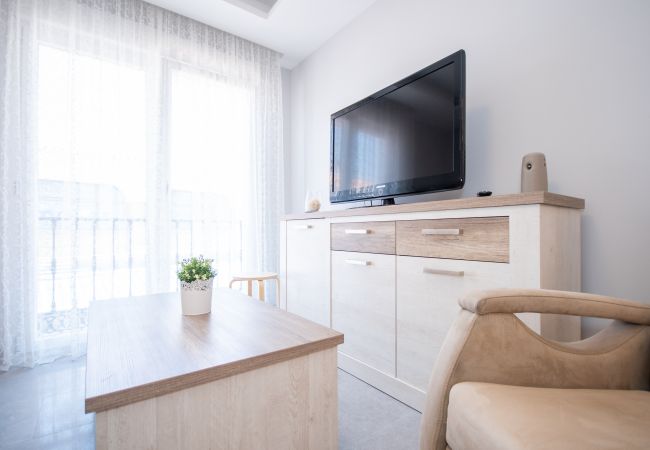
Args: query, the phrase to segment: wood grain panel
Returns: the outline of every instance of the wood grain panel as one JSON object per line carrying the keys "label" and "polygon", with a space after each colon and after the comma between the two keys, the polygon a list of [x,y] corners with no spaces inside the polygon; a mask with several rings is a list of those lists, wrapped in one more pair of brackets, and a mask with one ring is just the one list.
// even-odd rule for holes
{"label": "wood grain panel", "polygon": [[307,220],[298,222],[288,222],[287,227],[286,260],[287,274],[285,282],[286,286],[286,309],[290,312],[325,326],[330,326],[330,233],[329,220]]}
{"label": "wood grain panel", "polygon": [[263,367],[335,346],[343,342],[343,334],[228,289],[214,289],[212,314],[197,316],[182,316],[179,293],[163,294],[93,302],[90,307],[88,335],[85,412],[96,412],[118,407]]}
{"label": "wood grain panel", "polygon": [[384,373],[394,376],[395,372],[395,255],[390,255],[333,251],[332,256],[332,326],[346,334],[346,343],[340,347],[340,351]]}
{"label": "wood grain panel", "polygon": [[341,223],[331,224],[331,250],[344,251],[387,254],[395,254],[395,221],[378,222],[367,222]]}
{"label": "wood grain panel", "polygon": [[[477,289],[503,288],[512,285],[511,267],[507,264],[458,260],[398,256],[396,269],[397,277],[396,285],[397,297],[397,377],[426,393],[432,369],[440,349],[450,327],[460,310],[458,300],[471,291]],[[462,273],[462,275],[449,275],[444,273]]]}
{"label": "wood grain panel", "polygon": [[[540,223],[540,255],[541,259],[540,276],[540,288],[581,292],[581,247],[575,243],[581,242],[581,223],[580,212],[566,209],[546,206],[541,208]],[[542,314],[540,318],[541,335],[554,340],[568,342],[581,340],[581,317],[575,316]]]}
{"label": "wood grain panel", "polygon": [[[509,262],[509,217],[485,217],[477,218],[443,219],[403,221],[397,221],[397,233],[396,246],[398,255],[443,258],[495,262]],[[451,234],[432,234],[438,231],[442,233],[448,232]]]}
{"label": "wood grain panel", "polygon": [[285,215],[282,220],[296,220],[335,217],[342,217],[376,215],[449,210],[510,206],[539,204],[576,209],[585,209],[584,199],[542,191],[502,195],[496,195],[488,197],[472,197],[424,202],[408,203],[386,206],[380,206],[360,208],[341,209],[311,213],[298,213]]}
{"label": "wood grain panel", "polygon": [[293,359],[179,391],[101,412],[96,415],[96,449],[101,450],[115,450],[128,448],[187,449],[336,449],[338,445],[337,353],[334,347]]}
{"label": "wood grain panel", "polygon": [[287,308],[287,291],[286,287],[287,275],[287,227],[288,223],[285,221],[280,221],[280,242],[279,249],[280,257],[279,266],[280,288],[280,297],[278,300],[278,306],[285,311]]}

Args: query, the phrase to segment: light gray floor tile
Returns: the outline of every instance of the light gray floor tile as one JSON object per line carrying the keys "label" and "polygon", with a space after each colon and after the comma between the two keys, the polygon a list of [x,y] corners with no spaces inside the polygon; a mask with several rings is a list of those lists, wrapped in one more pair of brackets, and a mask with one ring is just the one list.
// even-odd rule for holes
{"label": "light gray floor tile", "polygon": [[[85,358],[74,359],[63,359],[31,369],[19,368],[0,374],[0,443],[0,448],[85,448],[94,447],[94,414],[84,414]],[[80,438],[71,446],[72,438],[76,435]]]}
{"label": "light gray floor tile", "polygon": [[340,449],[369,450],[389,450],[418,449],[420,413],[345,372],[339,370],[339,445]]}
{"label": "light gray floor tile", "polygon": [[60,450],[89,450],[95,448],[94,439],[94,423],[90,423],[79,427],[75,427],[49,434],[25,441],[7,445],[1,448],[11,450],[32,450],[37,449]]}

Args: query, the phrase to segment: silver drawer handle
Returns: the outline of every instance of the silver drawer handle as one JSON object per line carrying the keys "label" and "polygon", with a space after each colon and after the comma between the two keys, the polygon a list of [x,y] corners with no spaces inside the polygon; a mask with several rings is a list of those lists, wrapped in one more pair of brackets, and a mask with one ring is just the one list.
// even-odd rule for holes
{"label": "silver drawer handle", "polygon": [[423,268],[423,273],[428,274],[442,275],[455,276],[464,276],[464,271],[442,270],[444,269]]}
{"label": "silver drawer handle", "polygon": [[346,263],[348,264],[355,265],[367,266],[371,265],[371,261],[364,260],[360,260],[346,259],[345,262]]}
{"label": "silver drawer handle", "polygon": [[313,226],[311,225],[297,225],[293,228],[298,229],[305,230],[313,228]]}
{"label": "silver drawer handle", "polygon": [[366,229],[346,229],[345,232],[345,234],[369,234],[370,232],[370,230]]}
{"label": "silver drawer handle", "polygon": [[439,228],[441,229],[421,229],[422,235],[462,235],[464,230],[460,229],[445,229]]}

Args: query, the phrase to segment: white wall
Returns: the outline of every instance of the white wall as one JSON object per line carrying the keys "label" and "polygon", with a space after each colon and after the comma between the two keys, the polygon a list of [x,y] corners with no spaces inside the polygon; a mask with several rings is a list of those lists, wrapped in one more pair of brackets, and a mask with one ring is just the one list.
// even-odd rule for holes
{"label": "white wall", "polygon": [[[546,153],[549,173],[549,191],[586,198],[583,227],[583,291],[650,301],[650,47],[650,1],[537,0],[525,1],[474,1],[380,0],[291,72],[291,158],[289,211],[300,211],[306,189],[318,190],[327,196],[329,161],[329,115],[463,47],[467,55],[467,181],[465,189],[451,196],[471,196],[484,188],[499,194],[518,192],[521,156],[537,150]],[[600,324],[586,320],[587,334]]]}

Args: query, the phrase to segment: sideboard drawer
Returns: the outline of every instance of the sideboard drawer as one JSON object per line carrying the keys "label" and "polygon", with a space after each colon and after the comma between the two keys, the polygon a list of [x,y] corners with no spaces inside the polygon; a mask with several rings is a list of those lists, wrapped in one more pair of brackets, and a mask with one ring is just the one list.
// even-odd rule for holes
{"label": "sideboard drawer", "polygon": [[383,222],[369,222],[341,223],[331,224],[331,250],[348,251],[384,254],[395,254],[395,222],[391,221]]}
{"label": "sideboard drawer", "polygon": [[442,258],[494,262],[509,262],[509,217],[478,217],[476,218],[441,219],[426,220],[398,221],[396,227],[396,247],[398,255]]}

